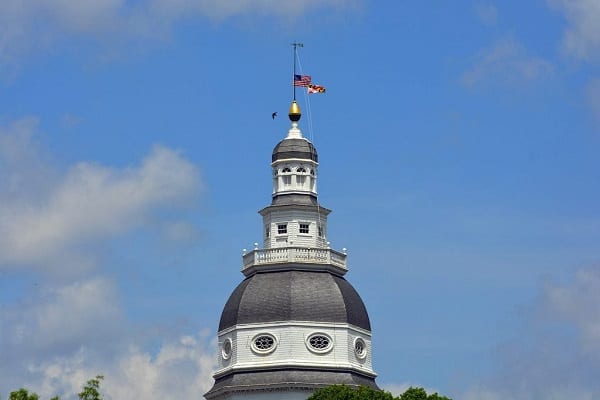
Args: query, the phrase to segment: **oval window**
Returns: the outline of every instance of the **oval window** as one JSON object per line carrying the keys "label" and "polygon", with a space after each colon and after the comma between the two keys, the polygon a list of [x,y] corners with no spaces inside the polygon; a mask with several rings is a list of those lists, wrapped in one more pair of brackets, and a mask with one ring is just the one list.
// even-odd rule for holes
{"label": "oval window", "polygon": [[254,352],[263,354],[268,353],[274,350],[276,346],[276,340],[274,336],[269,334],[261,334],[256,336],[252,340],[251,346]]}
{"label": "oval window", "polygon": [[316,333],[318,334],[313,334],[309,336],[306,342],[308,348],[312,351],[318,353],[325,353],[331,350],[333,346],[333,341],[329,336],[322,333]]}
{"label": "oval window", "polygon": [[354,351],[357,358],[361,359],[361,360],[365,358],[367,354],[367,350],[365,341],[361,338],[356,338],[354,342]]}
{"label": "oval window", "polygon": [[232,344],[231,339],[226,339],[222,346],[222,352],[221,350],[222,356],[222,357],[224,360],[228,360],[231,356],[232,352]]}

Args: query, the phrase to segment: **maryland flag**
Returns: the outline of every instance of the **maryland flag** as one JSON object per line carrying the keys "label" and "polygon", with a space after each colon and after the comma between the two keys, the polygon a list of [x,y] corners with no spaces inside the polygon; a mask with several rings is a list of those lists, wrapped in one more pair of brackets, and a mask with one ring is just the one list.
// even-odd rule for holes
{"label": "maryland flag", "polygon": [[307,90],[308,94],[321,93],[325,93],[326,91],[325,87],[320,85],[310,84],[308,85],[307,86]]}

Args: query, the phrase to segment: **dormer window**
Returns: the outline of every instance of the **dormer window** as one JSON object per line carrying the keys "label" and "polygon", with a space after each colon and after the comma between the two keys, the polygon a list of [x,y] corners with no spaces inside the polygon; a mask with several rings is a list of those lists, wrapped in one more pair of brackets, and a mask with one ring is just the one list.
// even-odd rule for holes
{"label": "dormer window", "polygon": [[283,224],[277,224],[278,234],[287,234],[287,224],[285,223]]}
{"label": "dormer window", "polygon": [[299,233],[302,234],[309,234],[309,224],[307,223],[300,223],[299,226]]}

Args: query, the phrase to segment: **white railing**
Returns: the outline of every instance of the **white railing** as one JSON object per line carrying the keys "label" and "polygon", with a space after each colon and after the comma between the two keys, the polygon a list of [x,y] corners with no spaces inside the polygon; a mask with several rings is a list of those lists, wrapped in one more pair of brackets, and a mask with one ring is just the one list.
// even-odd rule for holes
{"label": "white railing", "polygon": [[296,263],[317,264],[332,265],[341,268],[346,269],[346,254],[330,249],[313,249],[297,247],[286,247],[282,248],[260,249],[253,250],[248,253],[243,255],[243,269],[249,268],[253,266],[273,264]]}

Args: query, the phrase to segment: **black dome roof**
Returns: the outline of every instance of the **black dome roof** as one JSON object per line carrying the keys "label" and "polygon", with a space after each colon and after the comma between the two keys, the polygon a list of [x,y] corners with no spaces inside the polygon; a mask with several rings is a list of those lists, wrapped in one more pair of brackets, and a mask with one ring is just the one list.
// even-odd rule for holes
{"label": "black dome roof", "polygon": [[220,320],[219,331],[238,324],[290,321],[307,321],[341,323],[347,323],[370,331],[370,322],[364,303],[354,288],[343,278],[326,272],[314,271],[293,271],[284,271],[257,273],[241,282],[231,295],[225,306]]}
{"label": "black dome roof", "polygon": [[285,369],[281,370],[241,372],[226,375],[222,377],[216,378],[214,386],[205,396],[207,399],[214,398],[225,393],[229,393],[265,390],[270,392],[278,390],[285,391],[292,389],[307,390],[307,396],[315,389],[328,386],[335,384],[342,384],[354,387],[361,386],[367,386],[379,391],[379,388],[375,382],[373,377],[364,376],[355,372],[347,371],[337,371]]}
{"label": "black dome roof", "polygon": [[318,162],[318,157],[316,149],[311,142],[303,138],[286,138],[277,144],[274,149],[272,155],[272,162],[283,159],[297,158],[302,159],[309,159]]}

